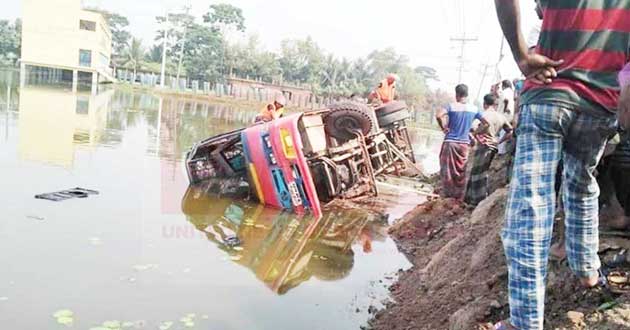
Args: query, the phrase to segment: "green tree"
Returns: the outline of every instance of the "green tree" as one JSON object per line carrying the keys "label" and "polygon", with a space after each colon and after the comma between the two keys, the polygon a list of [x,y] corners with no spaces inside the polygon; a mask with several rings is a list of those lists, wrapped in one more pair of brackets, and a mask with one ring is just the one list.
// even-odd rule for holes
{"label": "green tree", "polygon": [[281,80],[282,76],[280,67],[278,61],[277,55],[262,48],[259,38],[254,34],[248,38],[247,42],[230,45],[226,48],[225,64],[229,75],[235,75],[240,77],[260,80],[271,82]]}
{"label": "green tree", "polygon": [[330,53],[325,59],[321,73],[322,77],[319,87],[328,95],[340,94],[345,95],[352,94],[354,85],[351,78],[352,63],[346,59],[339,60]]}
{"label": "green tree", "polygon": [[146,54],[146,58],[145,56],[146,61],[151,62],[157,63],[161,62],[162,58],[162,53],[163,53],[162,49],[162,45],[157,44],[152,46]]}
{"label": "green tree", "polygon": [[125,53],[123,65],[133,69],[134,77],[137,73],[137,70],[141,67],[145,57],[145,51],[142,45],[142,40],[137,38],[132,38],[131,42],[128,46]]}
{"label": "green tree", "polygon": [[17,19],[13,24],[7,20],[0,20],[0,65],[14,66],[21,54],[21,20]]}
{"label": "green tree", "polygon": [[222,35],[225,35],[227,29],[232,28],[242,32],[245,30],[245,19],[243,15],[242,9],[226,3],[222,3],[220,4],[215,4],[211,5],[208,12],[203,17],[205,23],[209,23],[212,27],[220,31]]}
{"label": "green tree", "polygon": [[132,37],[130,32],[127,29],[129,25],[129,22],[127,18],[123,16],[116,13],[110,13],[107,18],[110,28],[112,35],[112,48],[114,55],[119,56],[123,54]]}
{"label": "green tree", "polygon": [[166,20],[166,16],[157,16],[156,20],[160,25],[155,38],[156,46],[162,47],[164,39],[164,28],[167,27],[167,60],[175,59],[179,54],[182,45],[189,45],[188,39],[184,44],[184,30],[189,28],[194,24],[195,18],[194,16],[184,13],[173,13],[168,15],[168,23]]}
{"label": "green tree", "polygon": [[359,58],[353,62],[350,72],[349,78],[351,86],[351,92],[357,94],[366,96],[370,91],[372,87],[372,78],[370,74],[369,68],[369,64],[367,60],[363,58]]}
{"label": "green tree", "polygon": [[434,68],[426,66],[419,66],[415,68],[415,71],[423,76],[427,81],[430,80],[438,81],[440,80],[436,70]]}
{"label": "green tree", "polygon": [[208,81],[217,81],[223,79],[223,69],[221,65],[223,52],[222,45],[222,38],[218,32],[209,27],[194,23],[188,29],[187,45],[184,51],[184,66],[189,77],[193,79],[198,79]]}
{"label": "green tree", "polygon": [[325,55],[318,45],[309,37],[303,40],[283,40],[281,47],[281,52],[279,61],[282,71],[284,80],[290,82],[298,83],[319,84],[321,73],[324,65]]}
{"label": "green tree", "polygon": [[128,18],[119,14],[98,8],[92,8],[90,9],[99,12],[104,16],[108,23],[112,36],[112,63],[114,67],[125,61],[125,52],[132,37],[130,32],[128,30],[129,22]]}

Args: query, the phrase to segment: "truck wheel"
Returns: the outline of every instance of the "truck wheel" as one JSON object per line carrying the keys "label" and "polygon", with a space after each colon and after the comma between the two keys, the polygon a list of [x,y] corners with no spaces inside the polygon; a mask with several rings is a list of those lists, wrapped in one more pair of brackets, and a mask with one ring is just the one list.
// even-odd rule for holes
{"label": "truck wheel", "polygon": [[384,128],[397,122],[399,122],[407,119],[410,118],[410,114],[408,110],[406,109],[399,111],[395,112],[382,116],[378,116],[378,123],[380,127]]}
{"label": "truck wheel", "polygon": [[352,132],[356,130],[361,131],[364,135],[368,135],[376,125],[370,113],[371,110],[365,105],[352,102],[343,102],[329,106],[330,112],[324,117],[325,125],[325,129],[328,134],[343,142],[356,138],[356,137]]}
{"label": "truck wheel", "polygon": [[402,101],[394,101],[387,103],[375,109],[375,114],[376,112],[377,117],[380,117],[393,113],[407,109],[407,105],[406,102]]}

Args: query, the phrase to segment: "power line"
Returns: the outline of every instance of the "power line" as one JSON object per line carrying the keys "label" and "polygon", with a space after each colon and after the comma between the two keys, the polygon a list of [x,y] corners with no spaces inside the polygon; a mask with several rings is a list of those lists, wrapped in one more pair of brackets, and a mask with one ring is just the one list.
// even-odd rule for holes
{"label": "power line", "polygon": [[461,35],[463,36],[451,38],[450,40],[454,42],[458,42],[461,44],[459,60],[460,60],[459,72],[459,76],[458,80],[461,84],[462,80],[462,77],[465,64],[465,47],[467,43],[474,42],[478,41],[478,38],[466,37],[465,32],[464,30],[464,34]]}
{"label": "power line", "polygon": [[456,7],[455,9],[459,16],[460,24],[459,35],[450,39],[452,42],[456,42],[460,43],[460,54],[459,58],[460,62],[459,69],[459,76],[458,80],[461,84],[463,77],[463,73],[465,65],[465,56],[466,44],[472,42],[478,41],[478,37],[468,37],[466,34],[466,27],[465,2],[462,0],[457,0],[456,3]]}

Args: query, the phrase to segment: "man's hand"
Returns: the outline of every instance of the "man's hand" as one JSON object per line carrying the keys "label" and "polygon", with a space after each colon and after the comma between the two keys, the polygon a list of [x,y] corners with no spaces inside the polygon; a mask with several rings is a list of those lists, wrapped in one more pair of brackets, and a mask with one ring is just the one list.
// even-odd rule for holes
{"label": "man's hand", "polygon": [[495,0],[498,19],[505,36],[512,51],[513,56],[522,72],[531,82],[542,84],[549,84],[557,75],[556,68],[564,62],[562,61],[555,61],[541,55],[529,53],[529,49],[521,30],[520,0]]}
{"label": "man's hand", "polygon": [[622,128],[626,130],[630,130],[630,85],[626,85],[628,86],[622,87],[621,93],[619,101],[618,117],[619,123]]}
{"label": "man's hand", "polygon": [[565,62],[562,60],[553,60],[538,54],[526,54],[518,63],[518,65],[523,74],[531,81],[538,84],[550,84],[557,76],[557,72],[556,68]]}

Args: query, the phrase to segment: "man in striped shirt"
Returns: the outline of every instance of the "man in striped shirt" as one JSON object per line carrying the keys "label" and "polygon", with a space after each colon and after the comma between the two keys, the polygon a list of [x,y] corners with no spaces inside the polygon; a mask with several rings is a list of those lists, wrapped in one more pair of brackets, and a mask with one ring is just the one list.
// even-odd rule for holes
{"label": "man in striped shirt", "polygon": [[608,137],[616,131],[620,87],[616,76],[630,58],[630,0],[540,0],[544,18],[540,38],[535,52],[528,52],[528,48],[520,28],[519,0],[495,0],[499,21],[521,71],[527,78],[520,101],[519,125],[516,131],[518,138],[513,177],[502,235],[509,273],[510,320],[496,325],[494,329],[543,330],[543,323],[546,273],[556,202],[554,180],[559,161],[563,160],[564,166],[562,194],[566,213],[566,248],[569,265],[585,288],[598,285],[600,264],[598,253],[598,201],[599,189],[593,173],[601,157]]}

